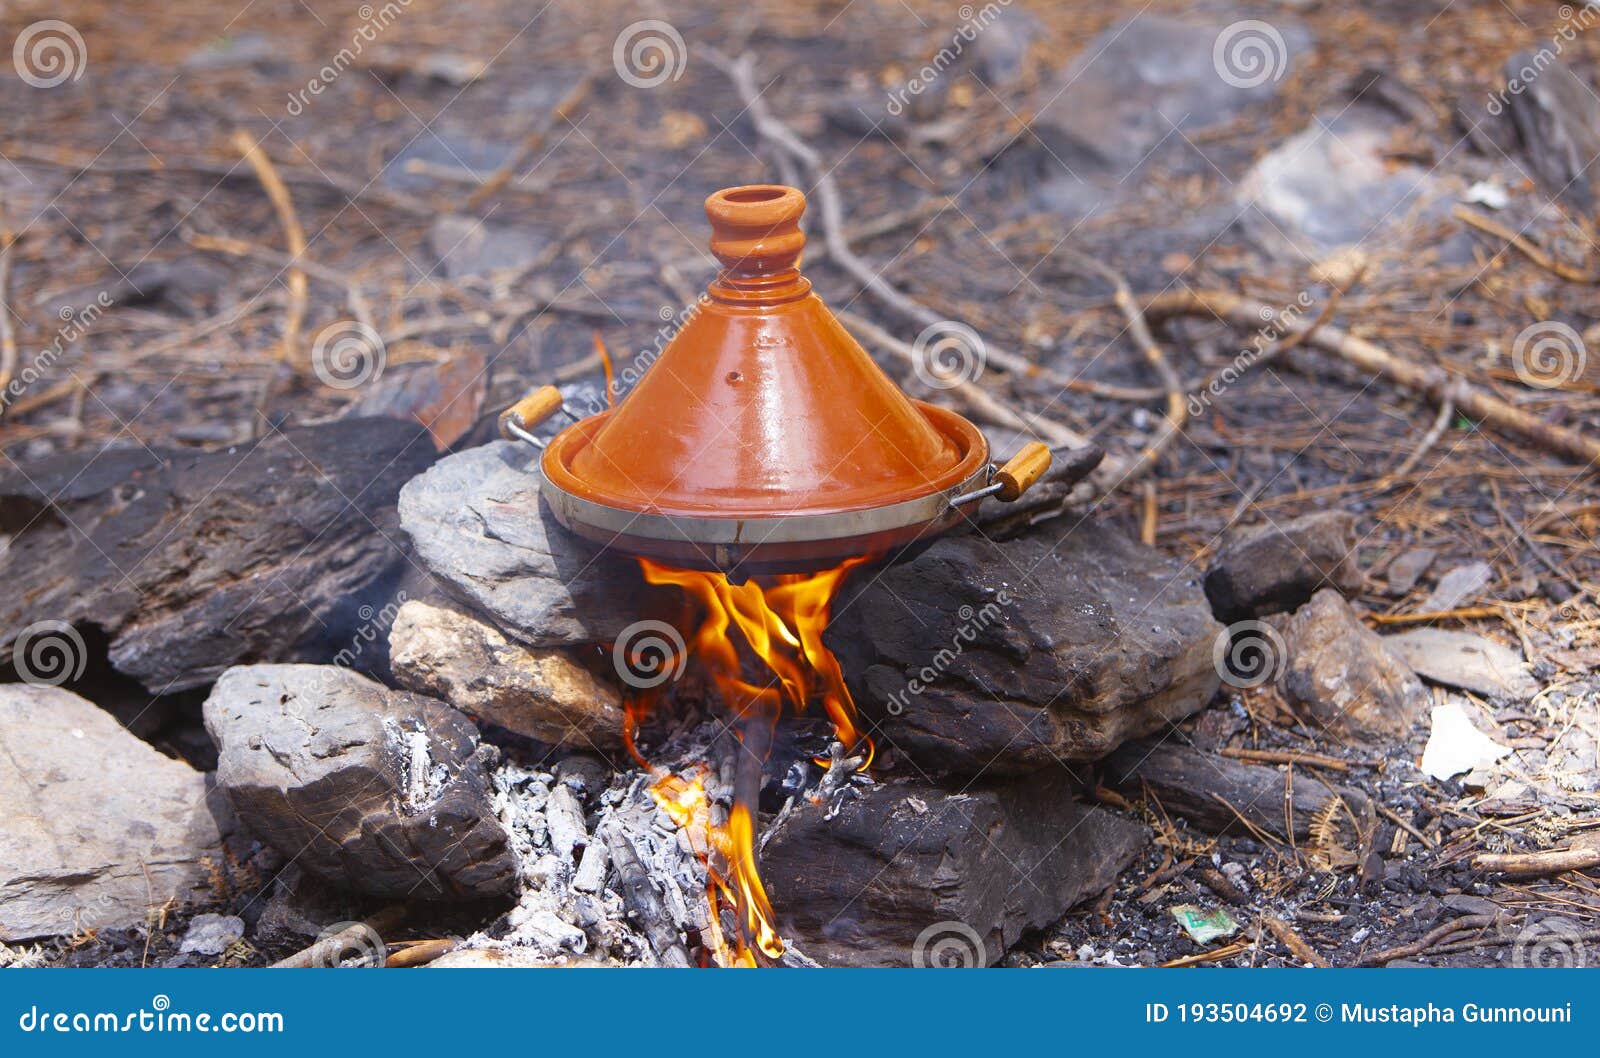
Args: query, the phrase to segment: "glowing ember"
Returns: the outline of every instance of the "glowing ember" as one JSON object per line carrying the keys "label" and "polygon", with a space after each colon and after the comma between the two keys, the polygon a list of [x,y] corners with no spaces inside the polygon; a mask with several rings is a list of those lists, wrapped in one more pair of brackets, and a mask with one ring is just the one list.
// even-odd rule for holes
{"label": "glowing ember", "polygon": [[[704,787],[704,772],[685,777],[650,768],[658,776],[650,791],[658,804],[689,836],[691,846],[707,864],[713,936],[706,941],[718,964],[751,966],[778,960],[785,951],[757,866],[755,851],[756,803],[761,765],[768,755],[773,730],[785,704],[800,712],[814,699],[820,700],[842,745],[871,759],[871,742],[857,728],[854,705],[837,660],[821,641],[835,593],[847,572],[870,559],[863,556],[815,574],[790,574],[733,584],[722,574],[671,568],[643,558],[639,560],[648,583],[681,587],[700,610],[700,622],[684,653],[704,670],[733,716],[734,726],[751,764],[741,767],[733,804],[724,823],[717,823]],[[634,732],[666,688],[655,688],[630,697],[624,734],[631,753],[649,768],[634,745]],[[739,932],[731,942],[721,934],[720,915],[723,906],[732,908]]]}

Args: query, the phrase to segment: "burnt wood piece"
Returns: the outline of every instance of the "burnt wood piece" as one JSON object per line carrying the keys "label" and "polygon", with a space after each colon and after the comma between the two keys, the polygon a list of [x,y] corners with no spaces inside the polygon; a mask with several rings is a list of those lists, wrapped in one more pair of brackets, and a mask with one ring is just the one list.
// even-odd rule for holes
{"label": "burnt wood piece", "polygon": [[798,807],[774,832],[763,850],[763,874],[777,914],[780,932],[820,964],[850,966],[987,965],[997,961],[1024,932],[1054,924],[1074,905],[1111,887],[1144,845],[1148,834],[1142,824],[1073,800],[1074,782],[1064,771],[953,794],[917,781],[896,781],[868,788],[859,798],[847,800],[831,820],[825,808],[808,802]]}
{"label": "burnt wood piece", "polygon": [[1150,734],[1206,705],[1220,683],[1211,655],[1220,632],[1192,571],[1094,520],[1051,522],[1000,546],[980,535],[943,538],[905,562],[855,575],[836,604],[825,640],[840,658],[862,712],[884,752],[904,753],[929,773],[1005,775],[1106,756],[1125,740]]}
{"label": "burnt wood piece", "polygon": [[394,506],[402,485],[436,458],[431,441],[415,424],[360,418],[276,431],[261,440],[214,451],[117,448],[0,465],[0,532],[15,535],[0,553],[0,657],[10,661],[16,637],[28,626],[47,620],[100,631],[88,641],[109,640],[110,664],[157,694],[205,686],[232,664],[256,661],[330,661],[343,652],[360,668],[382,653],[382,637],[373,635],[372,615],[385,607],[405,557]]}
{"label": "burnt wood piece", "polygon": [[1297,841],[1308,836],[1310,824],[1334,797],[1342,797],[1359,820],[1367,815],[1368,797],[1351,788],[1331,786],[1307,769],[1296,767],[1292,784],[1291,811],[1285,807],[1286,770],[1256,765],[1178,745],[1134,743],[1122,748],[1102,764],[1101,782],[1133,799],[1152,793],[1165,811],[1208,833],[1245,836],[1249,829],[1241,819],[1278,839],[1287,839],[1291,829]]}
{"label": "burnt wood piece", "polygon": [[1354,518],[1346,511],[1314,512],[1294,520],[1264,525],[1230,534],[1216,553],[1205,575],[1204,589],[1218,618],[1228,622],[1297,608],[1321,588],[1329,585],[1346,594],[1360,589],[1364,579],[1354,563]]}

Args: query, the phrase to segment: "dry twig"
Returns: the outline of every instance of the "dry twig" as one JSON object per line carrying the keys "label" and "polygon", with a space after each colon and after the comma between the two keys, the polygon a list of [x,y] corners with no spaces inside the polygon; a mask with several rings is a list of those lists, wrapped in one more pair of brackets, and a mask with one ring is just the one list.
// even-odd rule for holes
{"label": "dry twig", "polygon": [[233,145],[252,166],[276,212],[284,230],[287,248],[291,260],[287,270],[289,296],[281,356],[285,362],[294,363],[307,306],[308,282],[300,262],[306,252],[306,239],[287,188],[274,165],[252,136],[243,130],[236,130],[232,138]]}

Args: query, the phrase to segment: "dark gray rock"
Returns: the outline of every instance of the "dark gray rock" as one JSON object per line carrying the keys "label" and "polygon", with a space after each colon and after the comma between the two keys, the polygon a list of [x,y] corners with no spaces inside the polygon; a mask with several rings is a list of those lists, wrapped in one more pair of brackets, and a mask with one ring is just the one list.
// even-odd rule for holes
{"label": "dark gray rock", "polygon": [[428,237],[429,248],[439,258],[441,271],[446,277],[485,276],[494,272],[523,268],[537,260],[548,244],[549,237],[534,229],[505,225],[472,216],[446,214],[437,218],[430,227]]}
{"label": "dark gray rock", "polygon": [[[1134,743],[1123,747],[1103,764],[1102,779],[1108,786],[1136,800],[1153,794],[1164,810],[1207,833],[1246,836],[1252,826],[1286,841],[1291,831],[1297,840],[1308,837],[1311,824],[1334,797],[1341,797],[1359,819],[1366,813],[1369,800],[1364,793],[1350,788],[1330,787],[1319,781],[1298,781],[1289,786],[1283,769],[1246,763],[1172,742],[1161,744]],[[1291,791],[1292,811],[1285,811],[1285,793]]]}
{"label": "dark gray rock", "polygon": [[1403,736],[1411,727],[1426,703],[1424,688],[1401,654],[1365,625],[1347,601],[1332,589],[1324,589],[1282,623],[1287,659],[1278,687],[1290,705],[1299,706],[1320,726],[1363,740]]}
{"label": "dark gray rock", "polygon": [[1364,581],[1354,562],[1354,519],[1347,511],[1319,512],[1282,523],[1272,523],[1231,534],[1214,556],[1205,576],[1205,591],[1218,618],[1231,621],[1297,608],[1325,585],[1354,593]]}
{"label": "dark gray rock", "polygon": [[419,427],[385,419],[354,419],[278,431],[257,442],[209,452],[118,449],[48,458],[0,471],[0,532],[17,534],[0,554],[0,657],[10,658],[16,635],[40,621],[60,622],[104,633],[112,665],[158,694],[204,686],[230,665],[258,660],[325,661],[349,647],[373,610],[380,606],[405,560],[394,507],[401,485],[435,458],[433,445]]}
{"label": "dark gray rock", "polygon": [[1470,632],[1435,628],[1418,628],[1382,638],[1386,645],[1397,653],[1419,675],[1431,681],[1493,698],[1526,701],[1540,690],[1540,684],[1530,673],[1520,653],[1507,646]]}
{"label": "dark gray rock", "polygon": [[[1446,221],[1456,198],[1449,178],[1414,165],[1394,165],[1388,147],[1403,120],[1384,107],[1357,103],[1326,114],[1261,158],[1237,187],[1243,229],[1262,247],[1284,260],[1315,261],[1344,247],[1359,245],[1366,250],[1399,248],[1412,238],[1420,224]],[[1462,232],[1448,247],[1452,261],[1471,250],[1471,237]]]}
{"label": "dark gray rock", "polygon": [[1522,152],[1543,188],[1579,210],[1586,211],[1594,206],[1595,160],[1600,154],[1600,105],[1593,88],[1547,50],[1519,52],[1508,60],[1504,68],[1507,90],[1502,98],[1516,128]]}
{"label": "dark gray rock", "polygon": [[1056,762],[1098,760],[1127,739],[1150,733],[1205,706],[1220,684],[1211,656],[1218,629],[1195,578],[1176,563],[1092,520],[1068,529],[1049,524],[999,546],[979,535],[943,538],[910,560],[858,580],[836,604],[826,640],[842,661],[858,701],[884,747],[905,753],[929,772],[1007,774],[1036,769]]}
{"label": "dark gray rock", "polygon": [[1029,134],[1013,140],[996,161],[1001,171],[1015,176],[1020,169],[1040,204],[1073,216],[1088,216],[1128,189],[1127,178],[1158,156],[1193,151],[1185,137],[1235,118],[1251,107],[1267,103],[1311,41],[1302,25],[1278,18],[1269,26],[1216,17],[1201,22],[1140,13],[1089,41],[1060,75],[1041,86]]}
{"label": "dark gray rock", "polygon": [[0,848],[0,943],[67,934],[82,930],[129,928],[144,923],[149,910],[172,901],[177,908],[221,899],[213,880],[225,876],[224,839],[235,827],[231,811],[201,773],[140,741],[92,703],[58,687],[25,685],[0,685]]}
{"label": "dark gray rock", "polygon": [[807,803],[774,832],[763,852],[763,874],[779,918],[779,928],[802,952],[828,966],[987,965],[998,960],[1025,930],[1042,928],[1059,920],[1072,906],[1111,887],[1144,845],[1147,835],[1143,825],[1073,801],[1073,784],[1064,774],[1053,773],[954,794],[917,782],[898,781],[872,787],[829,820],[821,808]]}
{"label": "dark gray rock", "polygon": [[243,938],[246,926],[240,917],[207,913],[197,916],[192,920],[179,947],[179,952],[218,957]]}
{"label": "dark gray rock", "polygon": [[1408,594],[1435,561],[1438,553],[1433,549],[1424,547],[1410,548],[1393,560],[1386,570],[1385,577],[1390,596],[1399,597]]}
{"label": "dark gray rock", "polygon": [[522,442],[499,441],[445,458],[404,487],[399,504],[401,526],[410,537],[417,554],[450,592],[490,616],[503,630],[535,646],[613,642],[625,627],[641,618],[647,588],[635,562],[620,556],[599,553],[582,539],[562,529],[540,497],[539,452]]}
{"label": "dark gray rock", "polygon": [[245,825],[260,838],[320,877],[364,893],[400,900],[495,896],[513,891],[517,867],[505,832],[491,808],[485,766],[494,749],[479,744],[477,731],[464,715],[430,698],[389,689],[347,669],[332,666],[260,665],[231,668],[218,680],[204,706],[205,724],[220,753],[217,780]]}

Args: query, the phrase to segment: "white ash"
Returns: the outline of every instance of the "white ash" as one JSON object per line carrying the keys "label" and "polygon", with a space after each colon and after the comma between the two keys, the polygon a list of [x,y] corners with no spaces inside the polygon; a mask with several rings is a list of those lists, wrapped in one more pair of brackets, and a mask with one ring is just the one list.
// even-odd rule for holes
{"label": "white ash", "polygon": [[449,769],[444,763],[433,759],[430,748],[431,736],[419,722],[386,717],[383,722],[386,735],[401,764],[406,777],[402,807],[408,813],[414,815],[428,811],[438,801],[450,779]]}

